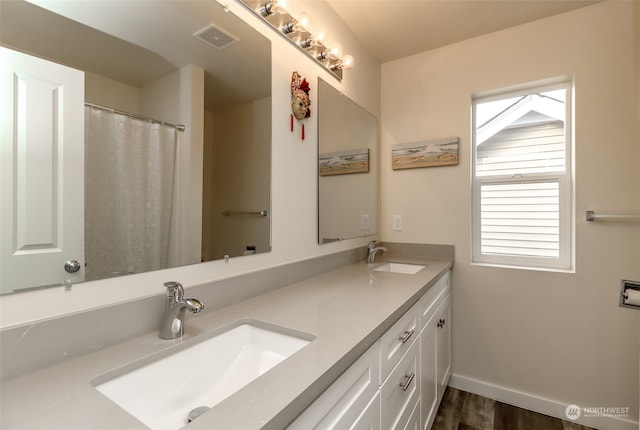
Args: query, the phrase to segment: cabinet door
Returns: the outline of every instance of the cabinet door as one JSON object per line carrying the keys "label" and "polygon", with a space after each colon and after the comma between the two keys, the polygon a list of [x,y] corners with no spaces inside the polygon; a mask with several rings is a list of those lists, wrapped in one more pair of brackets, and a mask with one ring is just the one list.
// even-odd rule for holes
{"label": "cabinet door", "polygon": [[[63,281],[69,279],[75,282],[84,280],[84,73],[80,71],[5,48],[0,46],[0,113],[0,194],[2,202],[0,209],[0,288],[2,292],[51,284],[53,280]],[[72,274],[64,270],[67,259],[79,261],[78,270]]]}
{"label": "cabinet door", "polygon": [[[377,341],[328,388],[287,428],[291,430],[296,429],[302,430],[317,429],[350,429],[362,419],[362,426],[356,428],[366,428],[366,422],[371,417],[363,415],[371,404],[371,399],[378,393],[379,363],[379,345]],[[379,408],[374,411],[368,411],[379,418]]]}
{"label": "cabinet door", "polygon": [[438,394],[438,400],[442,397],[446,388],[451,370],[451,317],[451,294],[448,295],[440,306],[436,314],[437,320],[437,372]]}
{"label": "cabinet door", "polygon": [[450,277],[450,271],[448,271],[422,296],[418,303],[420,322],[420,329],[422,330],[438,309],[439,304],[441,303],[449,289]]}
{"label": "cabinet door", "polygon": [[426,324],[420,335],[421,351],[421,375],[420,379],[421,397],[421,428],[426,430],[430,429],[435,417],[436,409],[438,398],[437,366],[437,330],[440,330],[437,326],[438,319],[436,315],[432,315],[432,317]]}

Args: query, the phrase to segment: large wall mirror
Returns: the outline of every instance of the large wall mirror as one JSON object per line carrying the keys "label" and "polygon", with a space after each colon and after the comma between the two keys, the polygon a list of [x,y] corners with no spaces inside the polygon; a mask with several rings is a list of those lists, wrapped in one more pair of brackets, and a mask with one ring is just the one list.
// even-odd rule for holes
{"label": "large wall mirror", "polygon": [[377,118],[323,80],[318,79],[318,146],[319,150],[318,163],[318,240],[320,244],[346,239],[377,234],[378,216],[377,212],[378,156],[377,151],[378,133]]}
{"label": "large wall mirror", "polygon": [[[144,112],[143,105],[164,104],[167,112],[185,101],[185,89],[178,84],[158,96],[158,89],[190,66],[194,70],[204,70],[204,106],[196,106],[193,110],[201,109],[203,143],[190,156],[191,163],[202,165],[202,178],[193,178],[193,173],[175,161],[175,179],[181,175],[202,184],[202,195],[198,197],[198,213],[189,219],[178,220],[176,206],[181,204],[179,195],[168,199],[172,213],[169,231],[163,231],[169,248],[163,261],[156,264],[123,264],[111,266],[107,257],[98,255],[89,263],[86,255],[79,257],[84,280],[94,280],[231,257],[270,251],[271,209],[270,205],[271,161],[271,42],[216,1],[125,1],[35,0],[31,1],[0,1],[0,46],[85,71],[85,96],[102,94],[106,100],[122,101],[122,105],[139,104],[141,111],[129,113],[175,124],[176,119],[153,116]],[[62,273],[37,284],[24,282],[20,274],[11,279],[2,278],[0,294],[63,284],[66,275]],[[114,220],[92,216],[92,223],[84,223],[85,241],[92,240],[96,231],[86,231],[100,224],[110,238]],[[100,103],[85,99],[104,113],[121,115],[126,110],[107,101]],[[124,209],[114,217],[130,229],[141,216]],[[98,169],[88,167],[85,161],[84,186],[106,180],[93,177]],[[100,254],[110,248],[123,255],[126,243],[113,243],[108,246],[100,246]],[[122,169],[115,161],[103,157],[103,170]],[[192,227],[193,219],[202,220],[196,235],[179,233]],[[85,106],[85,151],[89,139],[88,112]],[[181,257],[174,247],[188,248],[188,258]],[[184,152],[178,133],[175,153]],[[167,191],[177,193],[179,179]],[[8,267],[8,261],[0,261],[0,272]],[[145,206],[144,197],[132,198]],[[3,191],[2,200],[13,198]],[[3,151],[11,142],[2,141]],[[113,108],[120,112],[107,111],[103,107]],[[126,169],[136,171],[136,166],[129,165]],[[204,29],[204,35],[196,37]]]}

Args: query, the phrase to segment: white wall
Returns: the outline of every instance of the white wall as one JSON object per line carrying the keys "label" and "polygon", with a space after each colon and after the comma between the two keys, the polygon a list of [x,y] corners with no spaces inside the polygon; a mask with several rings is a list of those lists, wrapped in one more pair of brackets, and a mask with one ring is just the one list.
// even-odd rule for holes
{"label": "white wall", "polygon": [[[607,428],[637,428],[638,412],[638,368],[640,312],[618,307],[619,279],[640,279],[640,224],[625,223],[586,223],[585,210],[618,213],[640,213],[640,134],[638,124],[638,75],[634,69],[639,44],[634,45],[634,15],[631,1],[606,2],[382,65],[381,95],[382,116],[382,237],[383,241],[455,244],[455,263],[453,273],[453,384],[562,417],[568,403],[586,407],[630,407],[629,421],[594,418],[585,422]],[[575,209],[577,263],[576,274],[527,271],[470,265],[470,101],[475,93],[558,76],[575,78]],[[391,171],[390,153],[392,144],[454,135],[460,136],[460,162],[458,166]],[[404,214],[404,230],[398,233],[391,230],[392,214]]]}
{"label": "white wall", "polygon": [[130,113],[139,114],[140,106],[140,96],[138,88],[119,82],[91,72],[85,72],[85,101],[91,103]]}

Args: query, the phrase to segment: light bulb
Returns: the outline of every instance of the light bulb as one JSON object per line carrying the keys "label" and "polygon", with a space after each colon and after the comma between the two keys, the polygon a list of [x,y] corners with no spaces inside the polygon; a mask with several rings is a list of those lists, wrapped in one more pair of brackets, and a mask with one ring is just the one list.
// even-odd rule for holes
{"label": "light bulb", "polygon": [[341,68],[345,70],[348,70],[352,68],[354,64],[354,57],[351,55],[347,54],[342,57],[342,62],[341,60],[342,65]]}
{"label": "light bulb", "polygon": [[311,18],[306,12],[302,12],[298,15],[297,20],[300,26],[305,29],[308,30],[312,27],[312,23]]}
{"label": "light bulb", "polygon": [[324,31],[320,30],[315,34],[314,39],[316,44],[323,44],[326,39],[326,35]]}
{"label": "light bulb", "polygon": [[332,47],[330,48],[331,54],[334,58],[339,59],[341,58],[343,54],[343,50],[342,45],[338,43],[334,43]]}

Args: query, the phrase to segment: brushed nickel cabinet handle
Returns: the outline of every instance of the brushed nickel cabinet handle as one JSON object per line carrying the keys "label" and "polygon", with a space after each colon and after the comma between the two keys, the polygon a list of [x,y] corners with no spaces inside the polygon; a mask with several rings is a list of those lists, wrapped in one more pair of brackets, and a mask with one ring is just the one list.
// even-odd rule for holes
{"label": "brushed nickel cabinet handle", "polygon": [[408,331],[406,330],[404,331],[402,335],[398,338],[401,342],[402,343],[406,343],[413,334],[414,334],[415,330],[416,329],[413,329]]}
{"label": "brushed nickel cabinet handle", "polygon": [[405,375],[404,378],[405,379],[404,382],[400,382],[399,385],[403,391],[406,391],[409,387],[411,383],[415,377],[415,372],[410,375]]}

